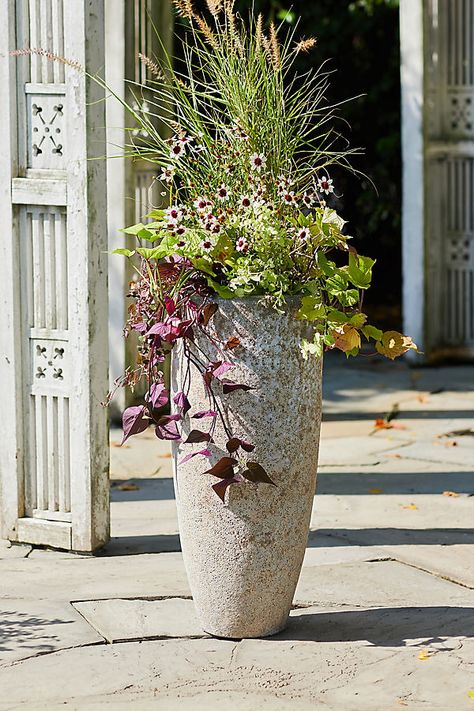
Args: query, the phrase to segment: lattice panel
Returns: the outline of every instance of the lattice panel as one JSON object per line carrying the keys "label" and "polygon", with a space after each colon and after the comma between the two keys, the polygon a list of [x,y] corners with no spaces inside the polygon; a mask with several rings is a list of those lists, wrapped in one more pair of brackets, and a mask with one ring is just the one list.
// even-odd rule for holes
{"label": "lattice panel", "polygon": [[[29,48],[40,48],[52,52],[60,57],[64,57],[64,0],[27,0],[29,15]],[[30,81],[40,83],[64,83],[65,67],[61,62],[51,61],[43,57],[33,54],[30,59]],[[25,4],[25,0],[20,1]]]}
{"label": "lattice panel", "polygon": [[66,235],[66,212],[60,208],[24,207],[21,211],[21,221],[23,233],[23,242],[26,271],[25,276],[27,300],[25,306],[26,320],[30,327],[38,329],[53,329],[66,330],[68,326],[68,265]]}
{"label": "lattice panel", "polygon": [[443,292],[444,296],[444,320],[446,331],[446,341],[453,345],[474,346],[474,159],[465,157],[452,157],[445,162],[446,207],[444,211],[443,262],[446,266]]}
{"label": "lattice panel", "polygon": [[27,164],[29,168],[63,170],[66,164],[64,133],[65,125],[65,95],[61,93],[27,93],[28,130],[28,160]]}
{"label": "lattice panel", "polygon": [[160,185],[157,180],[156,172],[152,170],[137,170],[135,173],[135,218],[137,222],[141,221],[145,215],[153,209],[157,207],[160,201],[159,190]]}
{"label": "lattice panel", "polygon": [[26,474],[25,490],[27,515],[50,520],[70,520],[69,513],[71,509],[70,488],[71,471],[70,446],[69,398],[50,395],[31,395],[29,402],[28,453],[28,468]]}

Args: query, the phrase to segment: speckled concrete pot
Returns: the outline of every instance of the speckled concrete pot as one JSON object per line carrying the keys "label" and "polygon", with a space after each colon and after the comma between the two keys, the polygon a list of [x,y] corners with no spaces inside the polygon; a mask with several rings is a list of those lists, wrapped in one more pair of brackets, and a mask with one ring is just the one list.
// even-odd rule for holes
{"label": "speckled concrete pot", "polygon": [[[321,361],[314,358],[303,360],[299,346],[307,326],[295,318],[296,304],[290,304],[283,315],[258,304],[255,297],[230,301],[219,301],[219,309],[211,323],[221,339],[237,336],[242,345],[228,356],[237,366],[226,375],[253,388],[249,392],[237,391],[218,397],[233,434],[257,445],[249,458],[263,466],[277,486],[246,482],[228,487],[224,504],[210,488],[217,478],[202,473],[224,455],[227,438],[219,422],[214,437],[213,456],[209,463],[200,455],[183,464],[177,463],[192,450],[190,445],[174,444],[174,473],[181,542],[185,564],[197,612],[204,630],[215,636],[229,638],[263,637],[275,634],[286,626],[305,551],[316,479],[321,413]],[[209,408],[200,374],[192,368],[190,396],[192,412]],[[173,395],[182,389],[188,366],[176,348],[172,359],[171,378]],[[203,430],[202,421],[186,418],[184,433],[195,427]],[[207,341],[197,341],[212,359],[216,358]],[[196,451],[205,445],[195,444]]]}

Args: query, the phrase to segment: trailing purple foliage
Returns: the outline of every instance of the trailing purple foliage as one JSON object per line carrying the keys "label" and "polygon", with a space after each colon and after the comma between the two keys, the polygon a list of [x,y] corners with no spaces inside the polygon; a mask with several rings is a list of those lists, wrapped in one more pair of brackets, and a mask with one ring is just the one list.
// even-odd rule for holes
{"label": "trailing purple foliage", "polygon": [[[139,333],[138,359],[136,369],[128,369],[117,385],[135,386],[144,378],[148,385],[143,405],[128,407],[123,414],[123,442],[153,424],[157,438],[187,445],[206,443],[205,447],[188,453],[179,461],[182,465],[197,456],[210,460],[217,452],[211,449],[216,422],[220,420],[227,437],[226,448],[231,456],[222,456],[203,473],[219,479],[212,487],[222,502],[229,486],[244,482],[275,484],[260,464],[247,461],[245,454],[254,450],[254,445],[234,435],[220,405],[220,397],[237,390],[248,391],[252,387],[224,377],[234,366],[229,357],[229,353],[240,346],[240,341],[235,335],[221,342],[209,325],[218,310],[218,305],[209,300],[210,292],[202,274],[186,259],[176,256],[160,262],[144,259],[142,265],[142,278],[130,285],[130,295],[133,300],[125,330],[125,336],[134,331]],[[163,414],[163,408],[170,404],[170,396],[164,381],[162,364],[179,341],[187,368],[183,389],[172,397],[173,414]],[[192,413],[192,404],[189,400],[189,387],[191,380],[191,368],[195,368],[202,376],[209,402],[208,408]],[[198,332],[209,341],[209,352],[217,353],[217,359],[208,358],[194,340]],[[193,420],[210,420],[208,431],[186,427]],[[187,434],[183,434],[183,425]]]}

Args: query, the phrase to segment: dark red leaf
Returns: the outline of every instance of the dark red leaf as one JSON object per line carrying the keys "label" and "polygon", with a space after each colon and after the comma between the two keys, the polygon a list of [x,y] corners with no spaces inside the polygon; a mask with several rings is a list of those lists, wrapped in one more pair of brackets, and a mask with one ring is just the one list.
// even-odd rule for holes
{"label": "dark red leaf", "polygon": [[210,442],[212,439],[210,434],[201,431],[196,429],[192,429],[184,443],[193,443]]}
{"label": "dark red leaf", "polygon": [[132,406],[125,410],[122,417],[123,431],[122,445],[131,436],[143,431],[148,427],[150,420],[145,418],[146,410],[145,406]]}
{"label": "dark red leaf", "polygon": [[216,312],[218,309],[218,305],[215,303],[210,303],[205,306],[202,313],[203,319],[203,326],[207,326],[209,322],[212,317]]}
{"label": "dark red leaf", "polygon": [[205,384],[207,388],[210,388],[210,385],[213,378],[214,377],[212,372],[210,371],[206,371],[203,375],[203,379]]}
{"label": "dark red leaf", "polygon": [[233,437],[228,440],[226,444],[226,448],[230,454],[236,451],[237,451],[241,444],[241,440],[239,438]]}
{"label": "dark red leaf", "polygon": [[187,397],[183,391],[180,391],[174,396],[173,401],[182,411],[183,416],[190,410],[191,406]]}
{"label": "dark red leaf", "polygon": [[167,296],[166,298],[165,296],[165,308],[168,314],[168,315],[172,316],[174,313],[176,309],[176,307],[175,303],[171,297]]}
{"label": "dark red leaf", "polygon": [[234,437],[229,439],[226,445],[227,450],[231,453],[235,452],[240,446],[244,451],[250,452],[254,450],[255,446],[237,437]]}
{"label": "dark red leaf", "polygon": [[200,411],[191,416],[195,419],[200,419],[208,417],[216,417],[218,413],[216,411],[212,410],[208,410],[204,411]]}
{"label": "dark red leaf", "polygon": [[236,390],[241,390],[248,391],[252,389],[250,386],[244,384],[236,383],[228,379],[222,379],[221,382],[223,386],[223,393],[226,394],[232,392]]}
{"label": "dark red leaf", "polygon": [[235,336],[231,336],[227,341],[224,347],[224,350],[231,350],[237,348],[240,344],[240,340]]}
{"label": "dark red leaf", "polygon": [[216,483],[212,487],[216,493],[223,502],[225,501],[225,493],[227,489],[230,485],[240,483],[238,479],[233,478],[231,479],[224,479],[221,481]]}
{"label": "dark red leaf", "polygon": [[224,479],[228,479],[234,477],[233,467],[237,464],[237,460],[231,457],[224,456],[210,469],[203,473],[210,474],[217,477]]}
{"label": "dark red leaf", "polygon": [[212,455],[211,451],[207,448],[195,452],[191,453],[185,456],[179,463],[181,465],[185,463],[194,457],[198,455],[201,455],[207,457],[213,456]]}
{"label": "dark red leaf", "polygon": [[246,479],[252,482],[268,483],[276,486],[276,484],[272,481],[263,467],[259,464],[255,462],[248,462],[246,470],[242,472],[242,476]]}
{"label": "dark red leaf", "polygon": [[248,442],[241,440],[241,448],[247,452],[251,452],[255,449],[255,445],[252,444]]}

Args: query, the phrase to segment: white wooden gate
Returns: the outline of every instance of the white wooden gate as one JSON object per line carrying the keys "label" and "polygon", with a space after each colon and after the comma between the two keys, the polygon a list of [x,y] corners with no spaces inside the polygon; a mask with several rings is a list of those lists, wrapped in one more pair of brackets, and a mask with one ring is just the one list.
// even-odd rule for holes
{"label": "white wooden gate", "polygon": [[404,296],[405,330],[420,344],[428,359],[447,357],[474,358],[474,0],[401,0],[404,196]]}
{"label": "white wooden gate", "polygon": [[0,206],[1,242],[0,373],[3,432],[0,461],[2,535],[8,539],[81,551],[94,551],[109,538],[109,502],[107,414],[101,404],[108,388],[106,184],[104,160],[88,160],[105,154],[105,113],[100,89],[72,66],[38,56],[10,57],[8,52],[18,47],[41,48],[76,61],[92,73],[104,68],[103,0],[1,0],[0,5],[1,52],[0,59],[0,103],[2,118],[0,137]]}

